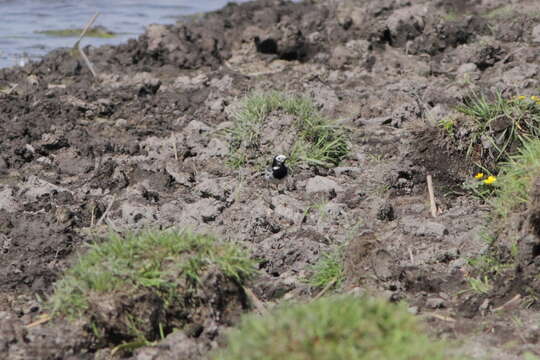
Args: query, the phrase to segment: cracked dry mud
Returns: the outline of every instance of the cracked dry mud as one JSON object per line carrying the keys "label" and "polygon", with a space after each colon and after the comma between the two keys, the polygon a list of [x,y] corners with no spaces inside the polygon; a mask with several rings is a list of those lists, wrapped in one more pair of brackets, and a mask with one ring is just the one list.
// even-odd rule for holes
{"label": "cracked dry mud", "polygon": [[[406,300],[435,336],[458,340],[458,351],[474,358],[519,359],[526,350],[540,355],[539,305],[513,307],[511,311],[491,312],[527,288],[526,282],[502,283],[493,298],[467,293],[467,260],[485,251],[487,246],[480,236],[489,208],[460,190],[460,184],[472,174],[474,163],[446,141],[437,125],[471,90],[491,91],[498,89],[506,96],[534,94],[540,87],[540,4],[536,1],[423,1],[384,0],[380,1],[301,2],[263,1],[229,6],[190,22],[171,26],[153,25],[138,39],[117,47],[87,48],[87,53],[100,75],[96,82],[82,62],[66,50],[57,50],[39,62],[0,71],[0,333],[0,359],[106,359],[111,350],[93,342],[77,323],[52,321],[28,328],[45,311],[37,299],[49,295],[53,284],[95,234],[104,234],[105,223],[116,230],[179,226],[205,231],[245,244],[260,261],[260,274],[250,286],[269,307],[285,298],[310,298],[318,293],[302,281],[322,254],[345,245],[347,281],[338,292],[368,291],[395,301]],[[225,129],[231,128],[231,110],[251,90],[275,90],[311,96],[324,114],[350,129],[351,152],[337,168],[327,169],[306,166],[295,169],[288,191],[269,198],[253,168],[234,170],[224,165],[229,150]],[[156,346],[139,348],[131,355],[133,359],[202,359],[220,340],[225,324],[210,320],[195,333],[173,332]],[[431,218],[425,180],[427,173],[433,176],[440,215]],[[104,224],[95,226],[110,205]]]}

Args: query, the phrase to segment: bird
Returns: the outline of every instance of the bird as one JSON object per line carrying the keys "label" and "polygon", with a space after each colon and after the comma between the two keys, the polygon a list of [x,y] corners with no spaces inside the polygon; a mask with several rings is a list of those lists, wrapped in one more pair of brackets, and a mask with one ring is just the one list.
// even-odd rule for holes
{"label": "bird", "polygon": [[279,184],[284,182],[288,175],[289,171],[285,163],[288,158],[284,155],[279,154],[273,158],[271,166],[267,167],[265,171],[265,179],[270,183],[277,185],[279,191]]}

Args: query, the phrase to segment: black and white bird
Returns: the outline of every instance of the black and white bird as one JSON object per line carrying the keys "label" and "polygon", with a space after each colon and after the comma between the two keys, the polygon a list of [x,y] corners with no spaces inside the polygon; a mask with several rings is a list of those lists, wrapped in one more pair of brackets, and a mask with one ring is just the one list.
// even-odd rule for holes
{"label": "black and white bird", "polygon": [[265,179],[270,183],[279,185],[284,182],[288,175],[289,171],[285,163],[288,158],[284,155],[278,155],[273,158],[272,165],[265,170]]}

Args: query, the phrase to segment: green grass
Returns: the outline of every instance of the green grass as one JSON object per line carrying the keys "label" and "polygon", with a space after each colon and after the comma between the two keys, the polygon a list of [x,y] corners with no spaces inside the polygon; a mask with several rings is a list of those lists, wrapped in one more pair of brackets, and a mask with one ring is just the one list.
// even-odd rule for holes
{"label": "green grass", "polygon": [[340,249],[332,252],[323,254],[316,264],[311,268],[312,274],[307,282],[313,287],[324,288],[327,286],[331,286],[333,288],[339,288],[345,277],[342,253]]}
{"label": "green grass", "polygon": [[482,166],[486,168],[491,172],[496,172],[498,162],[506,160],[521,146],[524,140],[540,137],[540,99],[525,97],[510,99],[504,98],[498,91],[492,100],[483,94],[473,94],[457,107],[458,111],[469,116],[473,121],[467,155],[479,158]]}
{"label": "green grass", "polygon": [[[79,29],[75,28],[76,29],[62,29],[52,30],[36,31],[36,33],[54,37],[79,37],[83,29]],[[85,37],[104,38],[112,38],[118,36],[115,33],[108,31],[103,28],[99,27],[95,27],[90,29],[85,33]]]}
{"label": "green grass", "polygon": [[440,127],[446,132],[449,137],[454,137],[454,134],[456,125],[456,121],[454,117],[450,116],[447,117],[442,119],[438,122],[439,127]]}
{"label": "green grass", "polygon": [[470,277],[468,281],[469,283],[470,289],[474,292],[478,294],[487,294],[492,290],[493,286],[490,280],[487,275],[483,277],[471,278]]}
{"label": "green grass", "polygon": [[244,251],[230,243],[218,242],[213,236],[196,234],[186,231],[170,230],[166,231],[149,231],[124,235],[112,234],[105,242],[92,244],[89,248],[55,285],[54,293],[50,299],[52,314],[58,316],[81,317],[91,311],[89,298],[97,296],[113,294],[117,292],[124,294],[136,294],[142,290],[158,294],[166,304],[174,301],[176,296],[181,296],[180,292],[196,289],[200,284],[200,276],[210,267],[218,269],[223,275],[232,280],[241,283],[255,271],[255,264]]}
{"label": "green grass", "polygon": [[452,358],[445,353],[445,345],[441,342],[430,339],[423,332],[416,318],[408,312],[405,305],[396,305],[377,299],[364,297],[341,296],[320,299],[308,304],[288,304],[280,307],[271,314],[264,317],[249,315],[244,317],[238,327],[229,333],[227,347],[221,352],[216,353],[211,358],[215,360],[235,360],[239,359],[250,360],[364,360],[447,359]]}
{"label": "green grass", "polygon": [[[228,165],[234,168],[245,166],[248,161],[252,160],[256,163],[267,160],[269,156],[276,155],[261,152],[261,138],[268,116],[274,112],[279,112],[284,115],[290,115],[294,117],[293,126],[285,131],[294,131],[297,137],[288,154],[288,164],[292,166],[302,163],[331,167],[337,165],[349,151],[349,144],[345,129],[333,123],[321,115],[311,99],[298,96],[290,96],[274,91],[265,93],[254,93],[246,97],[242,102],[239,110],[233,114],[234,127],[229,131],[230,139],[230,151]],[[279,144],[280,139],[273,139]]]}
{"label": "green grass", "polygon": [[493,198],[491,202],[496,215],[506,219],[511,212],[518,211],[522,211],[528,202],[533,182],[540,174],[540,139],[533,139],[524,142],[518,153],[510,157],[508,161],[502,164],[496,184],[497,189],[496,192],[497,196]]}

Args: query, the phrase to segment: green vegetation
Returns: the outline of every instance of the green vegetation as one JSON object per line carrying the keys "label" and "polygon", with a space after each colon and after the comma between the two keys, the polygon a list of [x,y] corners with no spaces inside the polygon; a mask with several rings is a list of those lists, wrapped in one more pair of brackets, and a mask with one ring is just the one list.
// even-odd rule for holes
{"label": "green vegetation", "polygon": [[[79,37],[83,29],[58,29],[56,30],[52,30],[36,31],[36,33],[43,34],[48,36],[57,37]],[[102,27],[98,26],[88,29],[84,37],[105,38],[112,38],[118,35]]]}
{"label": "green vegetation", "polygon": [[488,293],[492,290],[493,286],[490,281],[490,280],[487,275],[483,277],[471,278],[470,277],[468,281],[469,283],[470,289],[474,292],[478,294],[486,294]]}
{"label": "green vegetation", "polygon": [[518,153],[510,157],[508,161],[502,165],[497,180],[497,195],[492,202],[494,209],[496,215],[506,218],[512,211],[523,210],[524,206],[529,202],[530,191],[534,181],[540,174],[540,139],[533,139],[524,142]]}
{"label": "green vegetation", "polygon": [[482,165],[492,171],[496,171],[496,164],[500,161],[507,160],[522,144],[524,140],[540,137],[540,98],[534,96],[528,97],[522,96],[512,99],[507,99],[497,92],[492,102],[484,95],[473,94],[462,105],[457,107],[458,111],[471,117],[473,121],[472,131],[467,153],[468,156],[478,155]]}
{"label": "green vegetation", "polygon": [[[261,139],[268,124],[266,123],[268,116],[275,112],[285,116],[293,116],[293,121],[282,131],[297,134],[294,143],[289,150],[288,164],[292,166],[301,163],[305,163],[329,167],[337,165],[349,151],[349,145],[345,130],[341,127],[331,122],[320,114],[311,100],[304,97],[288,96],[279,92],[253,93],[244,99],[239,110],[233,115],[234,127],[229,131],[230,137],[230,145],[229,166],[237,168],[245,165],[249,160],[266,161],[269,156],[276,155],[269,153],[276,147],[272,146],[265,150],[261,147]],[[282,139],[279,137],[272,140],[279,144]]]}
{"label": "green vegetation", "polygon": [[[95,312],[109,298],[112,304],[127,298],[137,302],[137,307],[142,307],[141,300],[133,300],[138,298],[157,299],[153,303],[163,304],[164,312],[173,307],[176,312],[187,306],[187,298],[196,292],[201,285],[201,278],[208,271],[217,271],[229,281],[239,284],[255,272],[255,265],[245,252],[232,244],[219,242],[209,235],[201,235],[186,231],[169,230],[165,231],[149,231],[121,236],[113,233],[105,242],[92,244],[86,253],[80,257],[75,265],[56,283],[54,293],[50,299],[52,315],[79,318],[85,316],[95,319],[107,317]],[[127,329],[127,338],[144,339],[141,321],[149,321],[124,304],[116,314],[115,319],[122,317],[122,329]],[[94,332],[98,337],[104,335],[101,326],[93,323]],[[163,324],[154,325],[157,336],[163,335]],[[128,313],[121,316],[122,311]]]}
{"label": "green vegetation", "polygon": [[395,305],[378,299],[363,297],[341,296],[320,299],[308,304],[293,305],[289,304],[279,308],[269,315],[264,317],[249,315],[243,318],[239,327],[229,333],[227,348],[213,356],[214,360],[235,360],[239,359],[252,360],[347,360],[351,359],[364,360],[447,359],[451,358],[444,351],[444,344],[429,338],[423,334],[416,318],[408,312],[405,305]]}
{"label": "green vegetation", "polygon": [[316,264],[311,269],[313,273],[309,279],[309,284],[314,287],[325,288],[326,286],[339,287],[344,280],[345,276],[343,265],[342,250],[337,250],[329,253],[323,254]]}
{"label": "green vegetation", "polygon": [[438,124],[446,132],[448,136],[453,137],[456,125],[456,121],[454,117],[449,116],[440,120]]}

